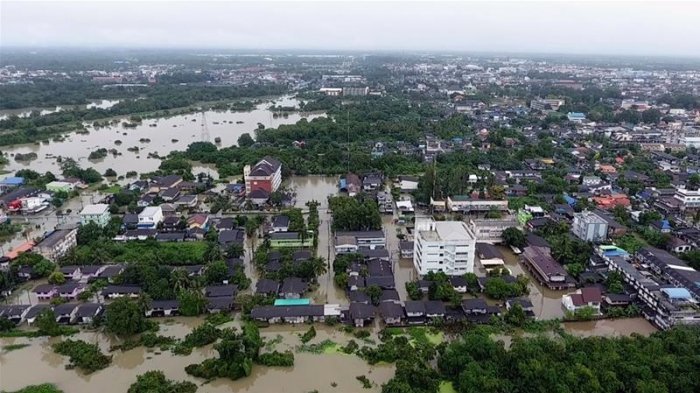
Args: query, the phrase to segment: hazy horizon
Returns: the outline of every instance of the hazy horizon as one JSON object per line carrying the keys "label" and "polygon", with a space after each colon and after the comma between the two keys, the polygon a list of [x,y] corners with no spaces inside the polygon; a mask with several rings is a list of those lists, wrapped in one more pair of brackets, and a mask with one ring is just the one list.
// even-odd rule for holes
{"label": "hazy horizon", "polygon": [[173,49],[209,51],[334,52],[436,52],[506,54],[700,57],[700,26],[695,19],[700,13],[700,3],[676,2],[432,2],[282,2],[110,2],[29,2],[3,1],[0,5],[0,48]]}

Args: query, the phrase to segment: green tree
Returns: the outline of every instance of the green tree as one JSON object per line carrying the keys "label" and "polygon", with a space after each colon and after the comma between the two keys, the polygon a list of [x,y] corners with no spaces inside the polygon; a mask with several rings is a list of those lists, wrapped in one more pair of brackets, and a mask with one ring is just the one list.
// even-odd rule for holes
{"label": "green tree", "polygon": [[219,284],[223,283],[223,281],[228,279],[228,267],[224,261],[218,260],[220,261],[215,261],[208,264],[205,271],[205,279],[208,284]]}
{"label": "green tree", "polygon": [[137,376],[137,380],[128,388],[128,393],[195,393],[198,389],[196,384],[188,381],[177,382],[167,379],[162,371],[153,370]]}
{"label": "green tree", "polygon": [[198,290],[190,289],[192,290],[184,290],[180,291],[178,295],[179,307],[180,313],[184,316],[196,316],[201,315],[205,311],[207,302],[202,293]]}
{"label": "green tree", "polygon": [[119,298],[111,303],[106,307],[105,318],[105,325],[108,331],[120,336],[130,336],[145,331],[149,326],[144,316],[144,310],[137,302],[124,298]]}
{"label": "green tree", "polygon": [[237,142],[239,147],[248,147],[252,146],[255,142],[254,140],[249,133],[244,133],[238,138]]}
{"label": "green tree", "polygon": [[511,227],[504,230],[502,234],[502,238],[507,245],[519,248],[523,248],[526,244],[526,240],[525,236],[522,231],[515,227]]}
{"label": "green tree", "polygon": [[372,304],[377,305],[379,304],[380,296],[381,298],[382,291],[380,287],[376,285],[372,285],[365,288],[365,292],[368,297],[369,297]]}
{"label": "green tree", "polygon": [[51,284],[61,285],[65,283],[66,279],[63,273],[59,271],[54,271],[54,272],[50,274],[48,278],[48,282]]}
{"label": "green tree", "polygon": [[50,336],[56,336],[61,335],[62,331],[61,326],[56,322],[56,317],[52,310],[46,309],[37,316],[36,325],[40,334]]}

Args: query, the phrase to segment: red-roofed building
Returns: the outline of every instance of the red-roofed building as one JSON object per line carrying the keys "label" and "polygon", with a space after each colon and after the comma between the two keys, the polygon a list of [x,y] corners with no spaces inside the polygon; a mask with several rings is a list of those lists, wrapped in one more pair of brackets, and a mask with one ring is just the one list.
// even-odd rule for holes
{"label": "red-roofed building", "polygon": [[616,168],[612,165],[606,164],[601,164],[598,169],[599,169],[601,173],[608,174],[613,174],[617,172]]}
{"label": "red-roofed building", "polygon": [[615,194],[611,195],[603,196],[598,196],[591,198],[597,206],[602,209],[606,209],[606,210],[615,208],[616,206],[620,206],[627,207],[631,205],[629,198],[624,194]]}
{"label": "red-roofed building", "polygon": [[587,308],[593,309],[596,315],[600,315],[600,308],[602,300],[602,295],[601,290],[597,287],[586,287],[580,289],[574,293],[562,296],[562,304],[567,311],[574,313],[582,309]]}
{"label": "red-roofed building", "polygon": [[266,156],[254,166],[251,168],[248,164],[244,168],[244,175],[246,190],[246,195],[250,195],[253,191],[260,190],[267,192],[269,194],[278,190],[281,184],[282,177],[281,174],[281,164],[278,160],[268,156]]}

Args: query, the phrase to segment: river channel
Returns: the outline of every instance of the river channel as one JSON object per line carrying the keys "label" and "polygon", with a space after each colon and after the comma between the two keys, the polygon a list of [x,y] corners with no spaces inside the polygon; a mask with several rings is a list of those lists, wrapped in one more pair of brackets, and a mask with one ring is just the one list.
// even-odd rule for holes
{"label": "river channel", "polygon": [[[1,147],[1,151],[8,156],[10,162],[1,171],[12,173],[20,169],[29,168],[42,173],[48,171],[55,173],[60,172],[56,157],[61,156],[73,158],[84,167],[92,167],[102,173],[110,167],[122,175],[129,171],[144,173],[156,170],[160,164],[160,159],[148,158],[150,153],[164,156],[175,150],[184,150],[190,143],[203,140],[203,114],[197,113],[164,118],[146,119],[135,128],[125,128],[122,121],[115,125],[95,129],[86,122],[90,134],[68,133],[63,141],[54,141]],[[267,108],[271,105],[298,106],[299,101],[288,96],[260,103],[252,111],[206,111],[205,116],[210,141],[220,138],[220,146],[230,146],[236,144],[239,137],[244,133],[249,133],[254,137],[254,130],[261,124],[268,128],[275,128],[281,125],[295,123],[303,118],[308,120],[325,115],[317,113],[312,114],[290,113],[286,116],[277,116]],[[119,155],[108,154],[105,158],[97,160],[88,160],[89,153],[100,148],[116,149]],[[17,162],[12,156],[17,153],[27,154],[32,152],[38,155],[37,160]],[[215,172],[212,168],[204,166],[195,166],[194,171]],[[140,151],[127,151],[134,147],[138,147]]]}

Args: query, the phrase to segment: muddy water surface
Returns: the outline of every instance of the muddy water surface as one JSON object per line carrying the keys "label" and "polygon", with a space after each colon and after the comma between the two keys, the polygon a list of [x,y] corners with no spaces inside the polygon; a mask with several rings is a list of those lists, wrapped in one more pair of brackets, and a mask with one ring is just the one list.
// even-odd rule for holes
{"label": "muddy water surface", "polygon": [[[0,345],[30,343],[28,347],[8,352],[0,351],[0,390],[15,390],[30,384],[49,382],[70,393],[94,392],[103,389],[110,392],[125,392],[138,375],[150,370],[162,370],[169,379],[188,380],[201,385],[203,381],[189,376],[183,371],[186,366],[218,355],[210,346],[194,350],[190,356],[175,356],[168,352],[139,348],[124,352],[113,352],[112,366],[87,376],[76,370],[65,370],[66,358],[53,353],[50,346],[61,338],[46,339],[0,339]],[[219,379],[200,387],[201,392],[239,392],[262,393],[277,391],[304,393],[310,391],[346,393],[364,391],[355,377],[363,374],[375,384],[368,392],[379,392],[381,384],[387,382],[394,374],[394,365],[370,366],[355,356],[336,353],[317,354],[298,352],[295,356],[295,366],[291,368],[282,368],[254,366],[252,376],[236,381]],[[269,341],[280,341],[263,350],[295,350],[300,343],[299,336],[309,329],[307,325],[295,326],[277,326],[262,330],[261,334]],[[176,318],[161,327],[160,334],[182,337],[202,320],[198,318]],[[312,342],[317,343],[329,338],[342,346],[352,337],[332,327],[316,325],[317,336]],[[76,337],[97,344],[105,351],[117,340],[99,333],[80,333]]]}
{"label": "muddy water surface", "polygon": [[[65,141],[20,145],[3,147],[2,152],[11,156],[17,153],[35,152],[39,158],[29,162],[17,162],[10,156],[10,163],[2,169],[11,173],[24,168],[30,168],[39,172],[51,171],[58,174],[60,168],[54,157],[61,156],[73,158],[85,167],[91,166],[101,173],[111,167],[121,175],[129,171],[143,173],[156,170],[161,162],[157,159],[148,158],[149,153],[154,153],[164,156],[174,150],[184,150],[190,143],[202,140],[203,118],[201,114],[188,114],[165,118],[145,119],[143,123],[134,128],[124,128],[121,121],[117,125],[96,129],[89,127],[89,134],[69,133]],[[272,102],[258,104],[254,110],[242,112],[220,111],[206,111],[206,120],[210,141],[214,142],[217,137],[221,139],[220,147],[234,145],[243,133],[250,133],[254,138],[254,131],[260,123],[267,127],[277,127],[284,124],[293,124],[305,117],[308,121],[323,114],[310,114],[290,113],[287,117],[274,115],[268,108]],[[88,160],[89,153],[99,148],[116,149],[121,155],[114,156],[110,154],[102,160]],[[293,106],[298,104],[297,100],[290,97],[282,97],[275,100],[276,105]],[[139,152],[126,151],[132,147],[139,147]],[[141,141],[145,138],[151,141]]]}

